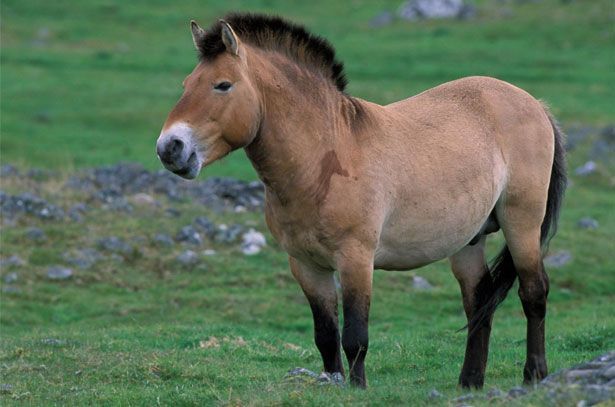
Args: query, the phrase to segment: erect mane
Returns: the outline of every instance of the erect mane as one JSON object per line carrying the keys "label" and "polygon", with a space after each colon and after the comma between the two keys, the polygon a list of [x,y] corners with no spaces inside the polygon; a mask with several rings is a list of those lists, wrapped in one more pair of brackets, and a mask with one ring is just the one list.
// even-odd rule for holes
{"label": "erect mane", "polygon": [[[347,83],[343,69],[343,64],[336,59],[334,47],[324,38],[311,34],[302,26],[291,23],[279,17],[244,13],[233,13],[225,16],[224,20],[228,22],[238,37],[243,41],[259,48],[281,52],[296,62],[318,70],[331,79],[338,89],[343,92]],[[200,58],[204,60],[211,60],[226,50],[222,41],[221,32],[222,24],[218,21],[206,30],[206,34],[198,45]]]}

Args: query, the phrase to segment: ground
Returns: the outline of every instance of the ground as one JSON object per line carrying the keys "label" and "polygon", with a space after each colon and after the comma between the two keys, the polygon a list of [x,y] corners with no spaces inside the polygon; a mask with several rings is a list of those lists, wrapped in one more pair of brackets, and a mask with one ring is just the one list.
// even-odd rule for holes
{"label": "ground", "polygon": [[[30,213],[8,221],[3,207],[0,257],[3,261],[0,324],[0,398],[2,404],[65,405],[200,405],[445,404],[463,393],[455,387],[465,348],[464,320],[459,291],[445,261],[411,272],[375,272],[367,372],[370,388],[366,391],[285,381],[287,371],[298,366],[318,371],[322,364],[313,342],[310,309],[288,269],[286,257],[268,233],[259,209],[237,212],[182,191],[176,197],[165,188],[116,192],[70,188],[70,176],[89,174],[86,168],[125,161],[138,162],[150,170],[160,169],[153,152],[158,129],[181,91],[180,83],[196,61],[186,21],[196,17],[203,25],[229,8],[226,2],[188,2],[170,5],[97,1],[70,8],[65,2],[2,2],[2,164],[15,164],[18,176],[6,169],[0,180],[4,200],[29,191],[64,211],[62,220]],[[461,75],[484,74],[511,81],[548,102],[571,136],[569,163],[572,181],[564,205],[559,233],[551,243],[550,254],[564,253],[564,265],[548,268],[552,284],[547,322],[547,355],[551,372],[566,368],[615,349],[615,322],[611,316],[615,283],[612,243],[615,228],[612,149],[606,127],[612,120],[613,11],[609,1],[565,2],[544,0],[537,2],[478,2],[479,16],[472,21],[401,23],[374,29],[367,22],[384,9],[394,10],[399,1],[384,4],[314,2],[298,5],[275,1],[253,2],[250,10],[274,11],[299,21],[332,40],[347,65],[351,94],[385,104]],[[525,323],[515,288],[495,317],[485,393],[492,387],[508,389],[521,383],[525,348]],[[256,256],[243,255],[240,241],[229,243],[204,236],[200,245],[176,241],[177,233],[203,215],[217,224],[239,224],[265,233],[268,245]],[[225,175],[250,180],[255,176],[241,151],[206,170],[202,176]],[[84,269],[69,261],[83,249],[94,249],[101,257]],[[69,267],[73,273],[68,279],[49,279],[49,266]],[[539,391],[515,403],[542,405],[551,402]],[[422,291],[413,287],[413,276],[424,277],[434,288]],[[182,264],[177,258],[189,250],[196,253],[196,264]],[[592,160],[597,170],[578,176],[574,170]],[[598,228],[580,228],[577,222],[587,216],[597,221]],[[131,247],[102,243],[111,236]],[[161,233],[172,238],[168,246],[155,237]],[[435,388],[444,396],[433,401],[428,394]],[[15,254],[24,264],[7,262]],[[497,237],[490,248],[495,253]]]}

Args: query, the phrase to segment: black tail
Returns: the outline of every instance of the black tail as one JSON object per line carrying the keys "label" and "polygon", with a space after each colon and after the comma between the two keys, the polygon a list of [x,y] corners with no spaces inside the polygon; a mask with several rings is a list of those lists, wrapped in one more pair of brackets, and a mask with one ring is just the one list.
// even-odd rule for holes
{"label": "black tail", "polygon": [[[499,305],[503,302],[516,279],[517,275],[509,249],[506,244],[493,261],[488,272],[480,281],[476,291],[475,303],[478,308],[469,324],[471,335],[475,332],[476,328],[488,323],[491,316]],[[554,135],[554,157],[548,191],[548,197],[546,211],[541,228],[541,244],[544,252],[550,240],[557,230],[557,223],[562,202],[567,183],[565,152],[564,144],[565,136],[556,121],[550,113],[547,107],[543,105],[552,126]]]}

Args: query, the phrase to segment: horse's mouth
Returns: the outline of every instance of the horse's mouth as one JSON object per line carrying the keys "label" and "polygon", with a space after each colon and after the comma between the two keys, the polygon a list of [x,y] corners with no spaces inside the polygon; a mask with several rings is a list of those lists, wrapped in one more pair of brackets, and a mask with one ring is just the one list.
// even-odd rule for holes
{"label": "horse's mouth", "polygon": [[188,179],[193,179],[197,177],[200,171],[200,165],[198,157],[196,152],[192,152],[185,166],[179,169],[173,168],[166,168],[175,174],[183,178]]}

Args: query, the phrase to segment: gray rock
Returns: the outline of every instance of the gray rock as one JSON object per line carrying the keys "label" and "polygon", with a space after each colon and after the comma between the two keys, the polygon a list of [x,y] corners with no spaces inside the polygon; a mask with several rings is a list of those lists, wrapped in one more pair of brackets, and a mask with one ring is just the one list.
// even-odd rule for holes
{"label": "gray rock", "polygon": [[122,239],[118,237],[114,236],[110,236],[98,240],[97,244],[99,248],[105,251],[113,253],[128,254],[133,251],[133,247]]}
{"label": "gray rock", "polygon": [[229,227],[224,224],[220,224],[218,228],[214,237],[214,240],[219,243],[227,243],[227,244],[236,242],[243,230],[242,226],[238,224],[233,225]]}
{"label": "gray rock", "polygon": [[99,261],[103,259],[103,255],[99,252],[92,248],[86,248],[82,249],[77,249],[70,252],[64,253],[63,257],[66,262],[81,269],[88,269],[90,268]]}
{"label": "gray rock", "polygon": [[10,272],[5,275],[3,279],[5,284],[11,284],[17,282],[18,278],[18,274],[15,272]]}
{"label": "gray rock", "polygon": [[215,223],[211,221],[211,220],[204,216],[199,216],[194,219],[193,223],[197,229],[203,233],[209,238],[213,238],[216,233],[216,227]]}
{"label": "gray rock", "polygon": [[157,233],[153,238],[153,242],[158,246],[165,247],[169,247],[173,246],[174,242],[172,238],[171,237],[167,235],[162,233]]}
{"label": "gray rock", "polygon": [[17,294],[21,293],[21,289],[18,287],[11,285],[3,285],[2,288],[2,292],[8,294]]}
{"label": "gray rock", "polygon": [[570,252],[566,250],[561,250],[557,252],[549,255],[544,258],[544,264],[549,267],[557,268],[562,267],[572,261],[572,256]]}
{"label": "gray rock", "polygon": [[597,373],[593,370],[578,370],[574,369],[567,372],[565,375],[566,380],[570,383],[587,381],[593,378]]}
{"label": "gray rock", "polygon": [[528,391],[524,388],[520,386],[516,386],[509,390],[508,395],[509,398],[517,398],[525,395],[528,394]]}
{"label": "gray rock", "polygon": [[474,394],[470,393],[468,393],[453,399],[452,401],[456,403],[465,403],[465,402],[473,400],[475,398]]}
{"label": "gray rock", "polygon": [[420,276],[415,275],[414,277],[413,275],[413,288],[417,290],[424,291],[431,290],[433,287],[426,279]]}
{"label": "gray rock", "polygon": [[31,215],[46,220],[62,220],[65,216],[64,210],[54,205],[32,193],[27,192],[17,195],[11,195],[4,193],[0,194],[0,210],[5,218],[15,219],[25,215]]}
{"label": "gray rock", "polygon": [[384,11],[373,17],[369,22],[369,26],[373,28],[377,28],[389,25],[393,22],[394,18],[394,16],[392,12],[388,11]]}
{"label": "gray rock", "polygon": [[597,220],[590,217],[585,217],[580,219],[577,223],[577,227],[581,228],[582,229],[596,229],[600,226]]}
{"label": "gray rock", "polygon": [[494,387],[495,388],[491,388],[486,394],[487,399],[492,399],[501,398],[505,396],[506,394],[499,389]]}
{"label": "gray rock", "polygon": [[286,377],[288,378],[300,376],[305,376],[313,379],[317,379],[319,376],[318,374],[312,371],[305,368],[299,367],[292,369],[287,372]]}
{"label": "gray rock", "polygon": [[17,255],[11,255],[11,256],[5,259],[1,259],[0,262],[0,268],[22,267],[26,265],[26,261]]}
{"label": "gray rock", "polygon": [[67,212],[70,219],[76,222],[81,222],[83,219],[85,213],[88,209],[87,205],[83,203],[77,203],[73,205],[72,205]]}
{"label": "gray rock", "polygon": [[72,277],[73,273],[72,269],[60,266],[52,266],[47,269],[47,277],[51,280],[66,280]]}
{"label": "gray rock", "polygon": [[605,369],[601,374],[605,379],[610,380],[615,379],[615,364],[613,364]]}
{"label": "gray rock", "polygon": [[475,8],[467,4],[462,0],[409,0],[401,4],[397,12],[398,15],[402,20],[413,21],[420,19],[439,19],[462,18],[470,18],[476,14]]}
{"label": "gray rock", "polygon": [[42,229],[41,229],[37,227],[30,227],[26,230],[25,234],[26,238],[35,242],[42,242],[46,240],[46,236]]}
{"label": "gray rock", "polygon": [[66,340],[59,339],[53,338],[45,338],[41,340],[41,342],[43,345],[52,346],[63,346],[67,344]]}
{"label": "gray rock", "polygon": [[344,386],[344,378],[340,372],[336,372],[332,373],[323,372],[315,380],[321,385],[333,385]]}
{"label": "gray rock", "polygon": [[170,217],[176,218],[180,216],[181,216],[181,212],[174,208],[170,207],[165,209],[165,214]]}
{"label": "gray rock", "polygon": [[589,405],[594,405],[612,399],[614,395],[613,391],[609,387],[602,385],[587,385],[582,389],[585,395],[585,399]]}
{"label": "gray rock", "polygon": [[444,395],[434,388],[429,393],[428,398],[431,400],[441,399],[445,396]]}
{"label": "gray rock", "polygon": [[13,385],[5,383],[1,383],[3,384],[0,384],[0,394],[11,394],[13,391]]}
{"label": "gray rock", "polygon": [[199,257],[195,252],[190,250],[186,250],[179,255],[177,256],[176,260],[183,265],[193,265],[197,263],[199,258]]}
{"label": "gray rock", "polygon": [[140,192],[131,196],[131,199],[134,204],[140,206],[158,206],[159,202],[155,200],[152,196],[146,193]]}
{"label": "gray rock", "polygon": [[14,166],[9,164],[5,164],[5,165],[0,166],[0,177],[15,177],[19,175],[19,170]]}
{"label": "gray rock", "polygon": [[203,241],[200,233],[192,226],[188,225],[181,228],[179,232],[176,234],[175,239],[177,241],[191,244],[196,245],[200,245]]}
{"label": "gray rock", "polygon": [[581,176],[587,176],[596,172],[597,166],[595,162],[593,161],[587,161],[586,163],[581,166],[576,168],[575,171],[574,171],[576,175]]}
{"label": "gray rock", "polygon": [[259,253],[266,245],[266,240],[263,234],[253,229],[251,229],[242,235],[242,241],[241,250],[244,255],[253,255]]}

